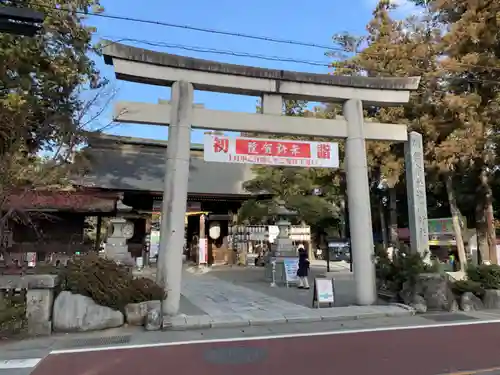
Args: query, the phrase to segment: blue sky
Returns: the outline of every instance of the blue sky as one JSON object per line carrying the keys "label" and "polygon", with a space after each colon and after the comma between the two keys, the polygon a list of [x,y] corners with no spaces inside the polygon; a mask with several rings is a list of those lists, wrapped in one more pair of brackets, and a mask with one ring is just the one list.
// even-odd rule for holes
{"label": "blue sky", "polygon": [[[101,0],[106,14],[160,21],[178,24],[293,40],[333,46],[331,39],[333,34],[346,31],[358,35],[363,34],[376,0],[316,0],[311,3],[291,0],[256,0],[247,3],[230,0],[188,0],[180,1],[148,0],[143,3],[114,0]],[[323,49],[265,42],[139,23],[99,17],[90,17],[87,23],[97,27],[96,38],[105,38],[116,40],[124,38],[239,52],[329,63]],[[239,64],[281,69],[325,73],[329,71],[327,67],[276,61],[269,61],[252,58],[189,51],[177,49],[152,46],[126,41],[124,43],[176,54]],[[112,66],[105,66],[102,59],[97,59],[102,74],[110,79],[112,88],[117,91],[112,101],[123,100],[155,103],[159,98],[170,99],[170,88],[145,85],[115,80]],[[247,112],[254,112],[257,98],[215,93],[195,92],[195,102],[204,104],[205,108]],[[157,139],[167,139],[167,128],[154,126],[123,124],[114,124],[107,132],[112,134]],[[201,142],[203,131],[193,131],[192,142]],[[111,107],[104,112],[101,123],[108,123],[111,118]]]}

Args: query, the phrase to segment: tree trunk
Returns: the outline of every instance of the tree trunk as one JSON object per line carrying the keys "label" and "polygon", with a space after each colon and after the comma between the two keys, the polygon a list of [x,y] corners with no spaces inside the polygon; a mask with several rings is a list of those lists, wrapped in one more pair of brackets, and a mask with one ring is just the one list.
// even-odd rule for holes
{"label": "tree trunk", "polygon": [[476,223],[477,247],[479,252],[480,258],[480,264],[486,264],[490,262],[490,258],[489,249],[487,238],[487,226],[484,206],[482,202],[477,202],[476,205],[475,215],[476,217]]}
{"label": "tree trunk", "polygon": [[382,237],[383,245],[385,249],[387,249],[389,245],[388,244],[387,225],[385,217],[385,213],[384,206],[382,202],[382,200],[380,200],[379,205],[379,210],[380,222],[380,226]]}
{"label": "tree trunk", "polygon": [[496,235],[494,221],[493,202],[492,192],[488,180],[487,172],[483,170],[480,177],[481,179],[482,190],[484,194],[484,213],[486,224],[486,235],[488,246],[489,255],[489,259],[492,264],[498,264],[497,254],[496,249]]}
{"label": "tree trunk", "polygon": [[449,204],[452,217],[453,228],[455,234],[456,244],[458,252],[458,257],[459,267],[461,271],[465,271],[466,263],[466,256],[462,233],[462,229],[460,223],[460,213],[459,209],[457,205],[456,198],[453,189],[452,177],[449,173],[446,177],[446,187],[448,199]]}
{"label": "tree trunk", "polygon": [[485,211],[486,222],[487,234],[487,241],[489,253],[490,261],[493,264],[498,264],[499,262],[497,254],[496,245],[496,234],[494,222],[495,222],[492,203],[490,199],[486,204]]}
{"label": "tree trunk", "polygon": [[390,237],[390,242],[391,246],[399,247],[398,225],[397,216],[397,200],[396,189],[393,187],[389,189],[389,217],[390,221],[389,225]]}

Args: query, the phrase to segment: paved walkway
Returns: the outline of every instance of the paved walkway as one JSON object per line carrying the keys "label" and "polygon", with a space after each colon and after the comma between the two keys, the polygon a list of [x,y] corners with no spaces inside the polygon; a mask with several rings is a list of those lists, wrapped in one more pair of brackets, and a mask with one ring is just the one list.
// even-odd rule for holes
{"label": "paved walkway", "polygon": [[272,312],[280,313],[284,311],[290,312],[295,311],[299,312],[310,311],[310,309],[306,307],[290,303],[280,299],[240,286],[233,284],[210,275],[193,275],[185,272],[183,276],[182,290],[182,294],[193,304],[210,315],[227,314],[244,314],[256,312]]}
{"label": "paved walkway", "polygon": [[251,289],[228,282],[207,274],[192,274],[184,271],[182,287],[182,294],[189,302],[205,312],[205,314],[191,315],[186,314],[173,317],[165,317],[163,325],[165,329],[179,330],[230,327],[243,327],[284,323],[315,322],[326,320],[342,320],[396,316],[410,316],[414,312],[405,307],[393,305],[371,306],[355,306],[314,309],[285,301]]}
{"label": "paved walkway", "polygon": [[[302,290],[292,286],[288,288],[281,284],[277,287],[270,287],[270,283],[265,276],[265,271],[263,267],[247,268],[242,268],[235,267],[227,269],[214,269],[208,274],[230,283],[282,300],[292,304],[299,305],[309,308],[312,308],[313,292],[313,287],[309,290]],[[335,307],[348,306],[356,304],[356,299],[355,284],[352,273],[348,272],[337,272],[333,273],[335,285]],[[309,278],[311,286],[315,278],[321,278],[325,273],[327,267],[311,267]]]}
{"label": "paved walkway", "polygon": [[[351,320],[363,318],[375,318],[413,315],[413,311],[405,307],[392,305],[368,306],[349,306],[317,309],[313,309],[303,304],[293,303],[277,297],[213,276],[208,273],[195,273],[184,271],[181,288],[182,294],[180,315],[173,317],[164,317],[163,328],[173,330],[244,327],[284,323],[297,323],[342,320]],[[154,270],[147,270],[149,276],[154,278]],[[189,305],[188,311],[182,309]],[[141,273],[145,277],[145,271]]]}

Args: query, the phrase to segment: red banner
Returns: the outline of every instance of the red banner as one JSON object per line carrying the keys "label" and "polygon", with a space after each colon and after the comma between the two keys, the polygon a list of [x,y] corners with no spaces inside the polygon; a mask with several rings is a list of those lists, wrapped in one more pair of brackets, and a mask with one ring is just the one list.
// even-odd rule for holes
{"label": "red banner", "polygon": [[311,158],[311,145],[308,143],[298,143],[287,141],[275,141],[252,139],[236,138],[236,154],[241,155],[273,156],[292,158]]}

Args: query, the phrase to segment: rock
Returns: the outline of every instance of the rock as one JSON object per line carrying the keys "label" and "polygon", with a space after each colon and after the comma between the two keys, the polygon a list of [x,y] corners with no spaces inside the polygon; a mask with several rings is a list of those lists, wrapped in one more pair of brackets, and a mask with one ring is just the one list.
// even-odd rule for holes
{"label": "rock", "polygon": [[161,309],[159,308],[153,308],[147,312],[147,315],[145,321],[145,329],[148,331],[153,331],[160,330],[162,327],[162,318]]}
{"label": "rock", "polygon": [[489,289],[485,291],[485,294],[483,298],[483,303],[485,308],[488,309],[500,309],[500,290]]}
{"label": "rock", "polygon": [[119,327],[124,324],[124,317],[121,312],[107,307],[96,304],[91,298],[77,294],[73,294],[67,291],[63,291],[55,299],[53,310],[53,327],[55,331],[64,332],[77,332],[97,330]]}
{"label": "rock", "polygon": [[448,311],[451,312],[455,312],[459,311],[459,305],[455,298],[453,299],[448,307]]}
{"label": "rock", "polygon": [[414,296],[417,295],[415,288],[414,288],[407,282],[405,282],[402,287],[402,289],[399,293],[399,297],[400,297],[404,304],[409,305],[413,302]]}
{"label": "rock", "polygon": [[153,309],[157,309],[160,310],[161,308],[161,301],[159,300],[151,300],[146,302],[148,308],[146,309],[149,311]]}
{"label": "rock", "polygon": [[144,324],[144,320],[146,316],[148,311],[148,307],[146,302],[142,302],[140,303],[134,303],[126,305],[125,310],[125,316],[126,322],[130,325],[137,326],[141,326]]}
{"label": "rock", "polygon": [[159,309],[161,306],[161,301],[147,301],[145,302],[129,304],[125,307],[125,317],[128,324],[136,326],[142,326],[149,311],[153,309]]}
{"label": "rock", "polygon": [[415,295],[413,298],[412,302],[408,305],[410,306],[418,313],[423,313],[427,312],[427,305],[425,300],[422,296],[418,295]]}
{"label": "rock", "polygon": [[458,310],[458,305],[452,292],[446,275],[444,275],[433,273],[428,273],[424,274],[420,274],[415,284],[413,285],[408,282],[404,282],[402,289],[398,294],[404,303],[411,306],[414,304],[423,309],[422,302],[425,302],[426,310],[454,311]]}
{"label": "rock", "polygon": [[463,271],[455,271],[453,272],[446,272],[446,274],[448,278],[448,280],[452,282],[466,280],[467,278],[467,276],[465,272]]}
{"label": "rock", "polygon": [[470,311],[480,310],[484,308],[484,305],[482,301],[475,295],[471,292],[464,292],[460,297],[460,309],[467,312]]}
{"label": "rock", "polygon": [[420,289],[422,295],[426,302],[428,310],[455,311],[458,309],[458,305],[452,292],[446,275],[430,273],[419,275],[418,285],[418,289]]}

